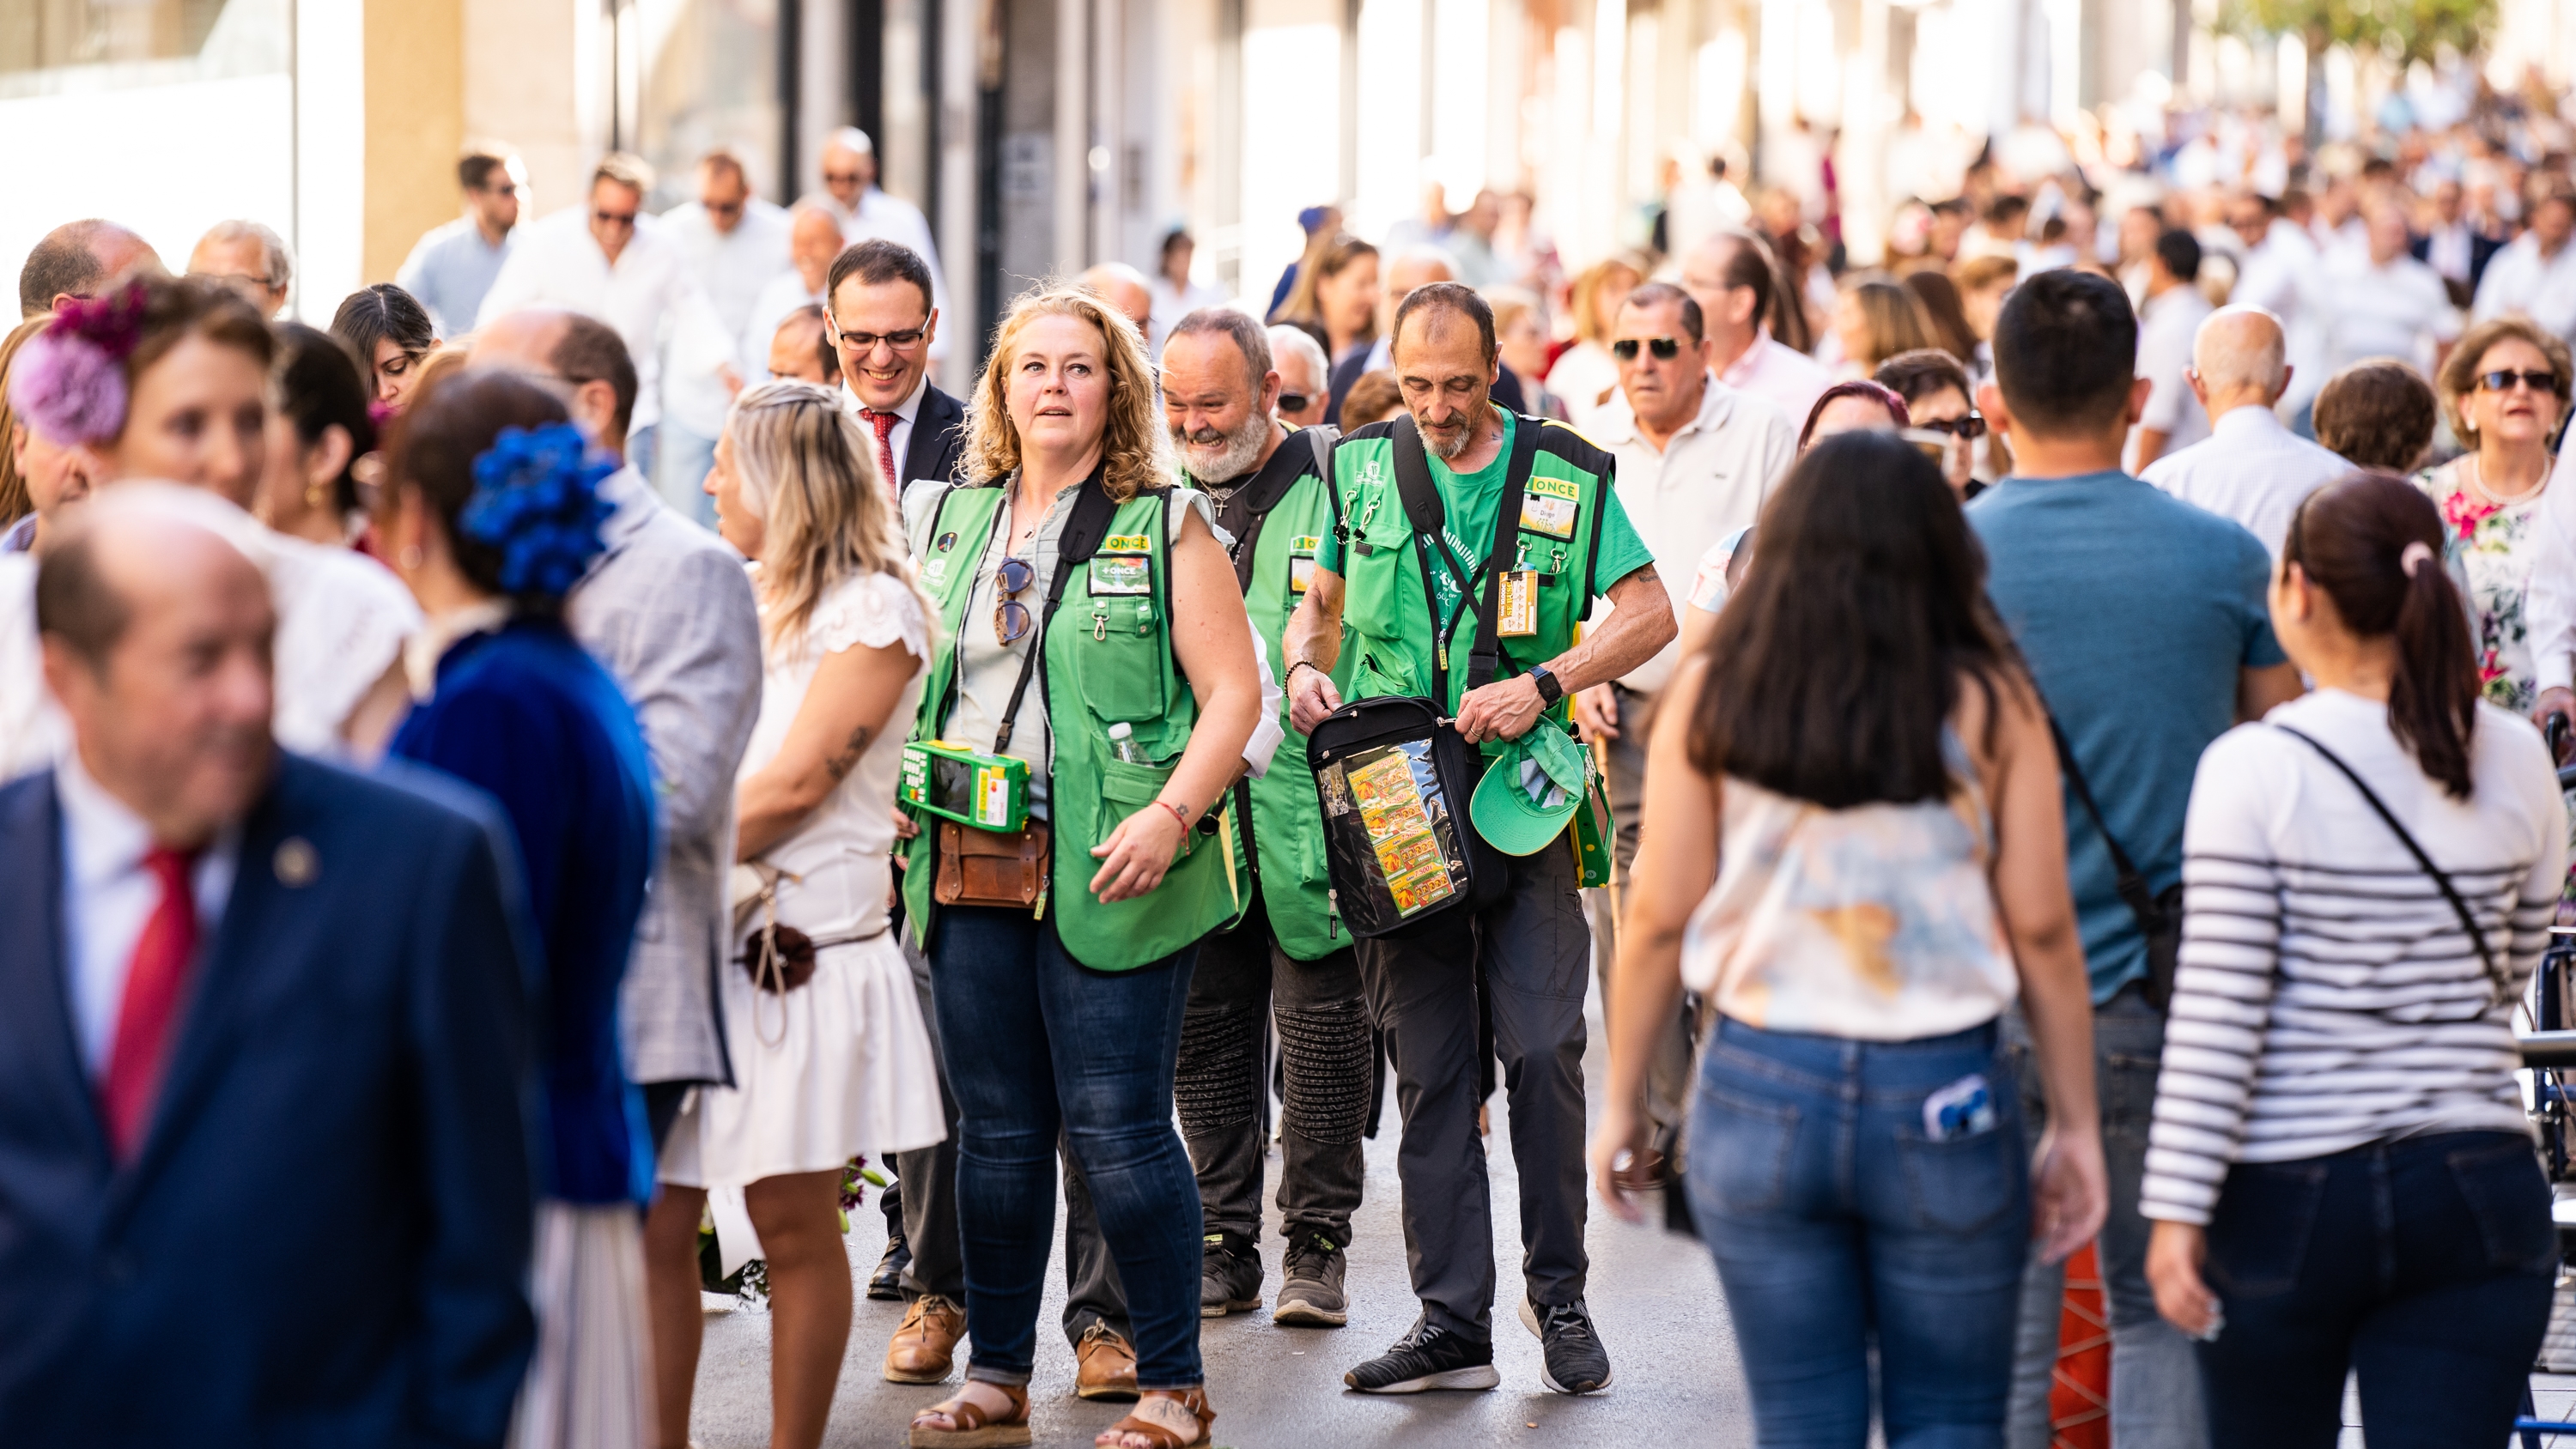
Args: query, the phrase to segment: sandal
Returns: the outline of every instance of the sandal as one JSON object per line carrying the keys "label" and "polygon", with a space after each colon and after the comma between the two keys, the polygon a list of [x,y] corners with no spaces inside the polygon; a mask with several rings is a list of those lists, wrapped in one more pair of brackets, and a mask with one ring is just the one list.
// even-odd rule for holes
{"label": "sandal", "polygon": [[[1202,1386],[1182,1392],[1147,1391],[1138,1403],[1137,1411],[1132,1411],[1095,1439],[1097,1449],[1121,1449],[1121,1436],[1132,1436],[1149,1441],[1152,1449],[1201,1449],[1210,1444],[1214,1414]],[[1141,1411],[1148,1405],[1158,1402],[1174,1404],[1196,1418],[1196,1435],[1186,1440],[1176,1437],[1173,1430],[1166,1425],[1141,1417]]]}
{"label": "sandal", "polygon": [[[991,1411],[959,1394],[918,1413],[909,1428],[909,1449],[1022,1449],[1032,1443],[1026,1387],[987,1383],[982,1386],[1000,1391],[1012,1402],[1007,1418],[991,1418]],[[928,1426],[924,1421],[935,1416],[947,1420],[949,1427]]]}

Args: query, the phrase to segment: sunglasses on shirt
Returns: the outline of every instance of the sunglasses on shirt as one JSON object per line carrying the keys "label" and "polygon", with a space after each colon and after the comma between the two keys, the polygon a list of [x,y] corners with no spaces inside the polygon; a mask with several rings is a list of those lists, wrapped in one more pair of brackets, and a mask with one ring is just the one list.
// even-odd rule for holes
{"label": "sunglasses on shirt", "polygon": [[2500,393],[2510,392],[2517,380],[2536,393],[2556,393],[2559,389],[2558,381],[2553,371],[2521,371],[2502,369],[2479,374],[2476,380],[2480,389]]}
{"label": "sunglasses on shirt", "polygon": [[997,573],[996,585],[997,597],[994,618],[997,643],[1009,647],[1029,633],[1033,623],[1031,612],[1015,596],[1029,589],[1035,579],[1035,568],[1028,561],[1015,557],[1004,559]]}
{"label": "sunglasses on shirt", "polygon": [[1658,337],[1650,339],[1623,339],[1613,342],[1610,349],[1615,358],[1622,363],[1636,360],[1642,345],[1656,360],[1671,360],[1678,356],[1682,345],[1678,338]]}

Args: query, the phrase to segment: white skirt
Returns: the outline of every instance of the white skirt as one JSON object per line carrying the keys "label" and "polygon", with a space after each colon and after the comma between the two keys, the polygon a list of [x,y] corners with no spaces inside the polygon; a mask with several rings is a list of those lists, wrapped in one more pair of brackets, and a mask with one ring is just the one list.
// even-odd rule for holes
{"label": "white skirt", "polygon": [[572,1204],[548,1199],[539,1201],[529,1290],[537,1323],[537,1342],[519,1398],[509,1438],[510,1449],[631,1449],[652,1439],[654,1413],[643,1334],[646,1322],[640,1213],[632,1204]]}
{"label": "white skirt", "polygon": [[875,1158],[935,1144],[946,1135],[935,1061],[911,972],[890,930],[868,940],[823,948],[808,984],[782,995],[757,990],[744,970],[729,960],[723,966],[723,1007],[735,1086],[695,1088],[665,1142],[658,1177],[667,1184],[708,1189],[727,1273],[759,1253],[741,1203],[743,1186],[771,1177],[837,1169],[859,1154]]}

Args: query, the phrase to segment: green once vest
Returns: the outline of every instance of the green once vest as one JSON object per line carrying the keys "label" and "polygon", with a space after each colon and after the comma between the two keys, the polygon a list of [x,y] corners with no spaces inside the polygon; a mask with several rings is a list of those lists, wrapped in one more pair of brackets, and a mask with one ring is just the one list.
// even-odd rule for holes
{"label": "green once vest", "polygon": [[[1273,934],[1291,959],[1314,960],[1354,943],[1331,907],[1320,806],[1302,735],[1294,729],[1284,697],[1278,723],[1288,733],[1264,775],[1241,784],[1250,801],[1250,843],[1258,858],[1263,901]],[[1266,641],[1274,670],[1283,668],[1285,627],[1302,597],[1304,577],[1332,524],[1332,498],[1321,475],[1302,475],[1265,515],[1254,544],[1254,562],[1244,601],[1250,620]],[[1346,645],[1332,676],[1337,688],[1347,692],[1355,657]],[[1294,434],[1281,446],[1303,449],[1311,444]]]}
{"label": "green once vest", "polygon": [[[1433,688],[1437,629],[1426,594],[1422,555],[1397,486],[1391,423],[1376,423],[1345,436],[1334,449],[1334,497],[1343,541],[1344,617],[1351,632],[1344,661],[1351,671],[1344,697],[1428,696]],[[1541,575],[1536,634],[1502,639],[1503,678],[1552,659],[1573,645],[1576,625],[1588,616],[1598,586],[1594,574],[1605,495],[1613,475],[1613,458],[1564,425],[1523,415],[1514,427],[1539,431],[1517,537],[1520,558],[1494,561],[1498,567],[1526,566]],[[1485,572],[1479,570],[1447,649],[1447,697],[1439,703],[1453,715],[1463,694]],[[1483,535],[1462,561],[1475,568],[1492,540]],[[1547,713],[1561,725],[1567,721],[1567,703],[1562,701]],[[1487,755],[1500,753],[1499,741],[1483,746]],[[1436,561],[1441,554],[1436,539],[1429,550]]]}
{"label": "green once vest", "polygon": [[[1089,854],[1127,816],[1154,803],[1188,741],[1198,706],[1172,655],[1168,492],[1155,492],[1120,504],[1095,559],[1075,564],[1045,638],[1033,687],[1043,689],[1052,741],[1048,760],[1052,873],[1038,910],[1053,910],[1059,937],[1072,958],[1090,969],[1116,972],[1150,964],[1191,945],[1239,911],[1239,885],[1226,852],[1195,829],[1186,832],[1173,865],[1158,888],[1141,897],[1105,905],[1088,888],[1100,862]],[[911,739],[936,738],[946,723],[956,679],[956,647],[977,572],[1008,493],[1003,487],[951,486],[927,512],[912,544],[944,636],[927,679]],[[922,833],[907,844],[904,889],[907,913],[925,944],[933,921],[936,818],[921,815]],[[1149,764],[1124,763],[1112,757],[1108,725],[1124,721]],[[1028,605],[1040,609],[1050,580],[1039,579]]]}

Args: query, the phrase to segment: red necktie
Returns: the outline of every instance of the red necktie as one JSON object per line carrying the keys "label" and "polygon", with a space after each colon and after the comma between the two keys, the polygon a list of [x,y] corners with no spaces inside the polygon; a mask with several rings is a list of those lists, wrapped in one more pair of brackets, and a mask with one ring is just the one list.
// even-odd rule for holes
{"label": "red necktie", "polygon": [[890,446],[891,432],[901,420],[898,414],[862,408],[862,412],[874,429],[882,478],[889,491],[899,502],[901,497],[901,485]]}
{"label": "red necktie", "polygon": [[200,932],[191,879],[197,855],[156,846],[145,858],[145,867],[160,884],[160,899],[146,923],[130,958],[110,1060],[102,1091],[102,1104],[112,1149],[119,1162],[130,1160],[142,1145]]}

